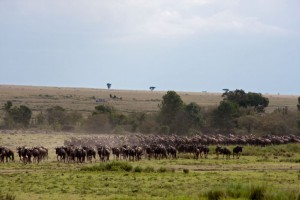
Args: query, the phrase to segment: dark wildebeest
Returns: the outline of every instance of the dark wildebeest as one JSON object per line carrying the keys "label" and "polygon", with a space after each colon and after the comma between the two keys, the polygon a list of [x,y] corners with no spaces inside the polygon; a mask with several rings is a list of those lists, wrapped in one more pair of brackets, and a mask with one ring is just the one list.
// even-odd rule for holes
{"label": "dark wildebeest", "polygon": [[82,148],[86,151],[87,161],[88,161],[92,162],[92,158],[94,158],[96,162],[96,151],[91,147],[84,147]]}
{"label": "dark wildebeest", "polygon": [[120,148],[116,147],[113,147],[112,150],[113,157],[117,160],[121,159],[120,158],[120,154],[121,152]]}
{"label": "dark wildebeest", "polygon": [[105,161],[109,161],[110,154],[110,150],[109,147],[105,146],[101,146],[97,148],[98,153],[100,160],[100,161],[105,162]]}
{"label": "dark wildebeest", "polygon": [[174,146],[170,146],[167,148],[167,152],[169,156],[169,158],[171,158],[176,159],[177,157],[177,151],[175,147]]}
{"label": "dark wildebeest", "polygon": [[14,152],[8,148],[6,147],[0,147],[0,162],[3,162],[3,164],[5,159],[7,163],[9,159],[10,160],[14,161]]}
{"label": "dark wildebeest", "polygon": [[79,163],[81,163],[85,162],[85,158],[87,154],[86,152],[87,151],[82,148],[75,148],[75,158],[77,159],[77,163],[81,162]]}
{"label": "dark wildebeest", "polygon": [[217,146],[215,150],[216,154],[217,154],[217,158],[219,158],[219,154],[223,154],[223,159],[225,155],[226,157],[226,159],[230,159],[231,152],[227,147],[223,147]]}
{"label": "dark wildebeest", "polygon": [[62,159],[65,163],[66,162],[67,154],[66,149],[65,151],[65,147],[57,147],[55,148],[57,157],[57,161],[62,161]]}
{"label": "dark wildebeest", "polygon": [[139,146],[135,146],[134,148],[135,154],[135,159],[138,160],[136,161],[141,160],[143,154],[143,150],[142,147]]}
{"label": "dark wildebeest", "polygon": [[143,148],[145,148],[146,156],[148,159],[149,160],[153,157],[154,153],[154,148],[150,147],[152,146],[147,145]]}
{"label": "dark wildebeest", "polygon": [[236,154],[236,157],[238,160],[243,149],[243,147],[241,146],[236,146],[233,150],[233,159]]}
{"label": "dark wildebeest", "polygon": [[155,159],[159,159],[166,158],[166,159],[168,158],[167,153],[167,152],[166,148],[162,145],[157,145],[159,146],[155,147],[154,152]]}
{"label": "dark wildebeest", "polygon": [[200,151],[200,156],[202,159],[202,153],[206,159],[207,158],[209,151],[209,147],[207,146],[202,145],[199,147]]}
{"label": "dark wildebeest", "polygon": [[31,161],[32,153],[32,149],[29,148],[25,146],[21,147],[17,147],[17,151],[20,158],[20,162],[21,161],[25,164],[33,162]]}

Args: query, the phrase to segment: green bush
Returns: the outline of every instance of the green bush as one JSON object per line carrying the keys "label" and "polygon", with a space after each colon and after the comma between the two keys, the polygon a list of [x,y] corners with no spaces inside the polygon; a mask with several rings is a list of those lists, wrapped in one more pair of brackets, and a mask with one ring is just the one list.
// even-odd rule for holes
{"label": "green bush", "polygon": [[89,166],[85,166],[80,169],[83,171],[125,171],[129,172],[132,171],[133,167],[130,163],[126,162],[120,162],[112,161],[114,162],[106,163],[102,163],[99,165]]}
{"label": "green bush", "polygon": [[136,166],[133,170],[133,172],[142,172],[143,170],[143,168],[139,166]]}
{"label": "green bush", "polygon": [[144,172],[155,172],[155,169],[153,167],[147,166],[144,170]]}
{"label": "green bush", "polygon": [[167,171],[168,170],[164,167],[160,167],[157,171],[158,172],[163,173]]}

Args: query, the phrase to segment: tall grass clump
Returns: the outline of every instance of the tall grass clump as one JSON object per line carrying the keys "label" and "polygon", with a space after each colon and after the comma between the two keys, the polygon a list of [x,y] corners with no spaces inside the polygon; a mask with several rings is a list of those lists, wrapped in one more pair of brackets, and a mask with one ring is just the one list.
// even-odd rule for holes
{"label": "tall grass clump", "polygon": [[224,197],[225,197],[225,195],[223,191],[219,190],[212,190],[208,192],[207,195],[208,200],[218,200]]}
{"label": "tall grass clump", "polygon": [[5,195],[0,193],[0,200],[15,200],[16,198],[16,196],[12,194],[7,194]]}
{"label": "tall grass clump", "polygon": [[154,167],[150,166],[148,166],[144,168],[144,172],[150,173],[151,172],[155,172],[155,171]]}
{"label": "tall grass clump", "polygon": [[256,187],[251,187],[249,197],[250,200],[263,200],[265,196],[265,193],[266,189],[264,187],[260,186],[254,186]]}
{"label": "tall grass clump", "polygon": [[98,165],[89,166],[85,166],[80,169],[83,171],[125,171],[129,172],[132,171],[133,167],[130,163],[126,162],[122,162],[112,161],[114,162],[105,163],[101,163]]}
{"label": "tall grass clump", "polygon": [[133,170],[133,172],[139,172],[139,173],[143,171],[143,168],[139,166],[136,166]]}

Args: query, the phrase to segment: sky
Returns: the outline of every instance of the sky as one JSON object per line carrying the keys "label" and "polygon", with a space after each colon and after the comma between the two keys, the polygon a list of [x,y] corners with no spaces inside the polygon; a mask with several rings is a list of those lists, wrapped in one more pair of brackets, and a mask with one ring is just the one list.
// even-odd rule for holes
{"label": "sky", "polygon": [[157,90],[165,91],[169,90],[197,92],[221,92],[225,88],[232,90],[239,89],[254,92],[279,94],[300,94],[300,0],[294,0],[50,0],[0,0],[0,84],[70,87],[105,88],[107,83],[112,83],[111,89],[148,90],[150,86],[155,86]]}

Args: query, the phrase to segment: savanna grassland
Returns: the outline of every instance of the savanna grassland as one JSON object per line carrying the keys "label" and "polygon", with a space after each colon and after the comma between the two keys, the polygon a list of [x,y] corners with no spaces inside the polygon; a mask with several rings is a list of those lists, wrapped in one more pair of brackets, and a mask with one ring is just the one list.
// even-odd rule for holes
{"label": "savanna grassland", "polygon": [[281,145],[264,147],[246,146],[240,159],[234,159],[226,160],[221,157],[217,160],[214,150],[215,146],[210,146],[210,153],[207,159],[194,160],[193,155],[185,154],[180,154],[178,159],[148,160],[144,158],[140,161],[131,162],[123,161],[112,161],[105,163],[100,163],[99,158],[91,163],[78,164],[57,162],[54,147],[64,145],[64,140],[68,140],[73,137],[84,138],[93,137],[94,135],[62,133],[30,132],[5,131],[0,133],[0,143],[14,148],[20,145],[42,145],[49,148],[49,159],[37,164],[22,164],[16,154],[16,162],[0,163],[0,196],[18,199],[300,199],[300,144],[294,144]]}
{"label": "savanna grassland", "polygon": [[[97,104],[95,99],[101,99],[108,102],[117,109],[123,112],[128,112],[128,113],[137,111],[150,112],[156,112],[159,110],[158,105],[162,100],[162,96],[166,94],[166,91],[148,91],[132,90],[102,89],[80,88],[47,87],[28,86],[0,85],[0,105],[4,105],[9,99],[17,106],[21,104],[28,106],[35,112],[45,110],[50,107],[58,105],[68,110],[75,110],[87,114],[92,112]],[[201,106],[217,106],[222,99],[222,91],[219,93],[197,92],[181,92],[177,92],[185,103],[194,102]],[[266,111],[271,111],[279,107],[287,106],[289,110],[296,110],[297,98],[299,97],[295,95],[278,95],[264,94],[264,96],[268,97],[270,101],[269,105]],[[116,99],[110,98],[110,94],[117,97]]]}
{"label": "savanna grassland", "polygon": [[[144,158],[140,161],[131,162],[125,161],[112,161],[105,163],[100,163],[98,156],[96,162],[79,164],[58,162],[53,148],[64,145],[64,141],[69,140],[74,137],[83,139],[97,136],[83,131],[74,133],[55,131],[51,129],[44,129],[40,130],[35,127],[25,129],[7,130],[0,130],[0,146],[5,146],[14,150],[19,146],[43,146],[49,148],[49,158],[38,164],[23,164],[15,153],[15,162],[0,163],[0,199],[122,199],[289,199],[300,199],[300,144],[288,144],[263,147],[257,146],[245,146],[241,158],[227,160],[221,157],[217,159],[214,153],[215,146],[210,146],[210,151],[208,159],[195,160],[191,154],[182,154],[176,159],[148,160]],[[24,105],[30,107],[33,112],[33,117],[40,112],[57,105],[62,107],[69,111],[78,111],[85,116],[89,116],[98,104],[96,100],[107,102],[123,113],[142,112],[150,113],[157,112],[165,91],[136,91],[76,88],[42,87],[0,85],[0,105],[4,105],[9,99],[15,106]],[[221,93],[193,92],[177,92],[185,103],[194,102],[203,107],[217,107],[222,98]],[[269,98],[270,102],[265,112],[271,112],[279,107],[286,107],[292,111],[296,111],[297,96],[281,95],[263,95]]]}

